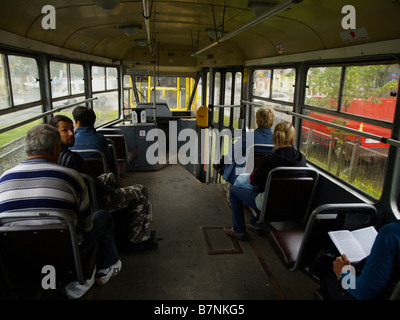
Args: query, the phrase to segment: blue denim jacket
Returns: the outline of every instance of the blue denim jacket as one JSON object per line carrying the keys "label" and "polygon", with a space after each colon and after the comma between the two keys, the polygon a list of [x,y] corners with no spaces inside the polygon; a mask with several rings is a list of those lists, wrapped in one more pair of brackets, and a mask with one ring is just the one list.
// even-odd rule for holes
{"label": "blue denim jacket", "polygon": [[[254,144],[273,144],[273,133],[271,127],[258,127],[254,132]],[[236,167],[238,166],[242,167],[245,166],[245,163],[240,165],[236,164],[234,160],[232,160],[232,163],[226,165],[224,170],[223,179],[233,184],[238,176],[235,171]],[[235,144],[241,143],[242,147],[242,156],[245,157],[246,153],[246,148],[248,147],[246,144],[246,132],[242,136]],[[260,147],[255,147],[253,152],[262,152],[273,153],[272,147],[267,149]],[[234,145],[232,145],[231,155],[234,155]]]}
{"label": "blue denim jacket", "polygon": [[[105,154],[108,164],[111,162],[112,158],[111,154],[109,150],[107,141],[105,136],[96,132],[96,129],[93,127],[80,127],[75,130],[75,144],[69,150],[78,150],[97,149],[101,151]],[[83,153],[81,157],[89,157],[94,156],[87,153]]]}

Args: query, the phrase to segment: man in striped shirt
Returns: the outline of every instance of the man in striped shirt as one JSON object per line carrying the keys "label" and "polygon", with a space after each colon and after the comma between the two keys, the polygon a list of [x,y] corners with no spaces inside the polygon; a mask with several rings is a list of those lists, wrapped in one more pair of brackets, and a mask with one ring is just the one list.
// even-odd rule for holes
{"label": "man in striped shirt", "polygon": [[45,209],[53,209],[70,210],[75,215],[76,227],[80,252],[82,257],[97,241],[98,245],[96,281],[100,284],[105,284],[112,276],[117,274],[121,268],[121,262],[118,256],[114,236],[112,216],[104,210],[93,213],[90,204],[89,196],[85,182],[77,171],[61,166],[57,164],[60,151],[60,135],[57,129],[47,124],[39,124],[28,131],[25,142],[25,148],[28,158],[19,165],[5,172],[0,178],[0,212],[25,211]]}

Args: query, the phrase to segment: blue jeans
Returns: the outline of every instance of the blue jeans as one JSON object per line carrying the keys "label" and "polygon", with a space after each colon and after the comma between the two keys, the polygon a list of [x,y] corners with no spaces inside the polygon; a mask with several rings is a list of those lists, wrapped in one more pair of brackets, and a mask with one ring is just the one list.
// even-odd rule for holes
{"label": "blue jeans", "polygon": [[115,241],[114,234],[114,222],[112,216],[108,211],[104,210],[101,210],[94,212],[93,221],[93,228],[89,233],[84,234],[84,238],[83,242],[80,246],[80,253],[83,258],[88,251],[88,250],[98,243],[96,262],[97,269],[104,269],[109,267],[117,262],[119,258]]}
{"label": "blue jeans", "polygon": [[[246,226],[244,216],[244,209],[243,204],[246,204],[252,208],[257,209],[255,199],[258,193],[257,193],[250,189],[243,188],[236,186],[232,186],[230,190],[230,199],[232,211],[233,230],[235,233],[242,234],[246,232]],[[254,225],[257,224],[253,216],[251,216],[250,223]]]}

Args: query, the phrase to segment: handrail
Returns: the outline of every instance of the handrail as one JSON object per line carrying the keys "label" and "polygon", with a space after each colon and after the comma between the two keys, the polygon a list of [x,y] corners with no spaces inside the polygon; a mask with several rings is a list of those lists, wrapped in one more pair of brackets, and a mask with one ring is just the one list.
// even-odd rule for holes
{"label": "handrail", "polygon": [[84,103],[99,99],[96,97],[94,98],[90,98],[85,100],[61,107],[56,108],[40,114],[41,115],[34,116],[29,118],[13,124],[2,128],[0,128],[0,134],[11,130],[15,128],[19,127],[28,123],[44,117],[46,116],[62,110],[65,109],[79,105],[83,103]]}
{"label": "handrail", "polygon": [[[350,128],[330,122],[313,118],[308,116],[297,113],[291,111],[281,110],[277,108],[274,108],[275,111],[283,113],[294,116],[298,118],[307,120],[332,127],[338,129],[355,134],[356,135],[368,138],[397,147],[400,147],[400,141],[385,137],[365,132]],[[260,104],[243,100],[241,100],[241,103],[259,106],[263,106]]]}
{"label": "handrail", "polygon": [[239,28],[219,38],[210,44],[194,53],[191,57],[195,57],[204,51],[211,48],[220,43],[231,38],[232,37],[248,29],[269,18],[277,14],[286,9],[294,4],[300,3],[303,0],[288,0],[284,2],[279,4],[278,4],[260,16],[251,21]]}
{"label": "handrail", "polygon": [[245,106],[241,105],[212,105],[213,108],[242,108]]}

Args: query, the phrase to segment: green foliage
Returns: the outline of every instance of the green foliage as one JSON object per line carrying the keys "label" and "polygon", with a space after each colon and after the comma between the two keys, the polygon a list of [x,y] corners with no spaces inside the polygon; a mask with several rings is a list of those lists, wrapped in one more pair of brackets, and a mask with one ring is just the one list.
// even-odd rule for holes
{"label": "green foliage", "polygon": [[[398,86],[398,81],[394,80],[390,80],[390,73],[398,70],[398,65],[368,65],[364,66],[336,67],[329,67],[311,68],[308,73],[307,83],[308,87],[308,96],[305,102],[308,104],[328,109],[336,109],[338,100],[342,98],[342,111],[347,112],[348,108],[355,99],[360,99],[366,102],[381,103],[381,98],[389,98],[391,91],[396,91]],[[345,78],[342,97],[339,97],[340,78],[343,71],[345,74]]]}

